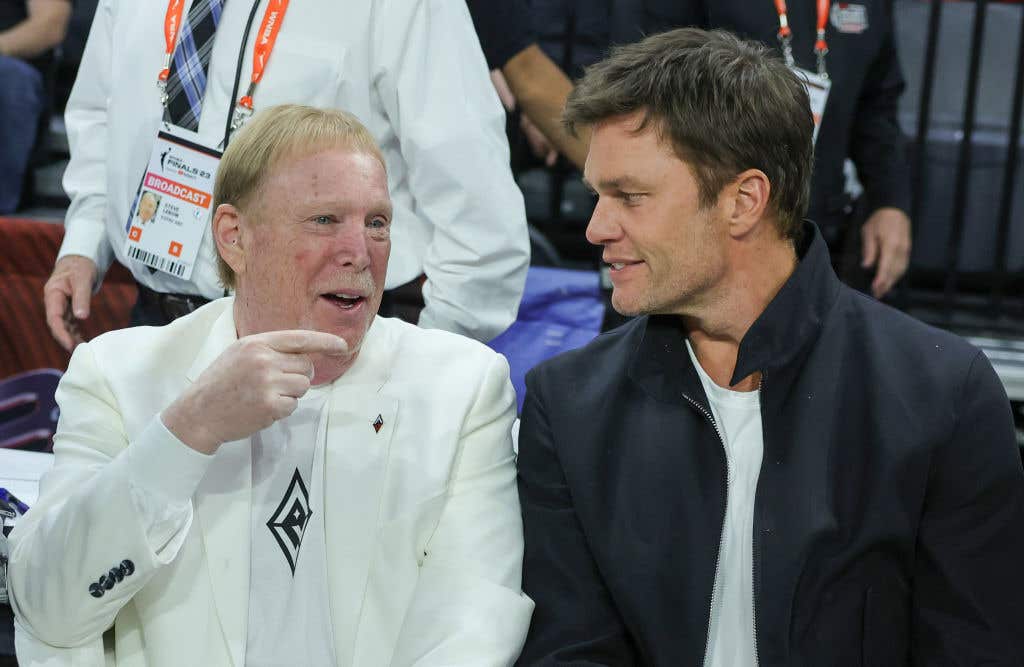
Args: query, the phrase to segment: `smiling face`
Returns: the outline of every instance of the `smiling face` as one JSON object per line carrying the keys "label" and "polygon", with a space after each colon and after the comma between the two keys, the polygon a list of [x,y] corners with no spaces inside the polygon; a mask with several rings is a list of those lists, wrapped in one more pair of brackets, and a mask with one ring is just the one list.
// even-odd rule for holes
{"label": "smiling face", "polygon": [[605,121],[594,126],[585,171],[585,180],[600,197],[586,232],[588,241],[604,247],[602,258],[610,267],[613,286],[612,305],[620,314],[633,315],[661,313],[687,314],[706,301],[726,272],[727,225],[716,223],[716,207],[700,208],[698,185],[688,165],[678,157],[667,140],[662,140],[653,122],[640,132],[636,132],[643,118],[641,111]]}
{"label": "smiling face", "polygon": [[373,155],[344,148],[334,148],[306,156],[284,160],[273,167],[247,211],[241,214],[240,233],[241,261],[237,267],[236,318],[239,336],[266,331],[288,329],[309,329],[332,333],[345,339],[351,352],[348,358],[314,358],[317,374],[316,382],[337,377],[353,362],[364,337],[380,305],[390,249],[391,206],[384,167]]}

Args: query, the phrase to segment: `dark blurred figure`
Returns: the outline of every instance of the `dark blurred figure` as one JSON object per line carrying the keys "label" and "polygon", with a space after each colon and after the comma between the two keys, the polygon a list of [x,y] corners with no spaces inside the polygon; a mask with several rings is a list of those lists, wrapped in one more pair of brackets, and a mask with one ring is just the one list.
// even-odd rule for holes
{"label": "dark blurred figure", "polygon": [[52,49],[63,40],[71,12],[70,0],[0,0],[0,120],[0,214],[13,212],[17,207],[21,196],[23,180],[48,102],[45,93],[46,75],[53,63]]}
{"label": "dark blurred figure", "polygon": [[508,111],[521,109],[520,126],[535,153],[549,166],[553,165],[559,154],[563,154],[581,170],[586,157],[586,139],[570,136],[561,125],[561,114],[572,84],[564,72],[538,45],[538,37],[531,22],[531,12],[526,0],[466,0],[499,96]]}
{"label": "dark blurred figure", "polygon": [[[781,44],[788,38],[795,65],[811,73],[818,73],[818,47],[824,47],[821,60],[831,85],[817,135],[809,217],[819,225],[832,253],[834,266],[842,279],[861,290],[869,288],[878,299],[885,295],[906,271],[910,254],[910,183],[904,140],[897,122],[897,103],[905,85],[897,58],[892,17],[892,0],[862,0],[858,3],[842,3],[819,0],[639,0],[643,8],[635,14],[640,22],[633,37],[683,26],[726,29],[784,51]],[[846,158],[852,159],[865,191],[856,202],[847,193],[844,165]],[[819,22],[825,31],[819,38]]]}

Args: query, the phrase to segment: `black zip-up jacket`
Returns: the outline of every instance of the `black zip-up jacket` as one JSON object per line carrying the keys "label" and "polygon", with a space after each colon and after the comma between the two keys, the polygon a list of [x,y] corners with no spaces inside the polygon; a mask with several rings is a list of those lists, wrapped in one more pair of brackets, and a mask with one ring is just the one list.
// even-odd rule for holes
{"label": "black zip-up jacket", "polygon": [[[986,357],[959,337],[923,324],[842,285],[833,273],[821,234],[808,223],[797,269],[743,338],[732,383],[760,370],[764,455],[756,491],[753,537],[755,635],[759,665],[1024,665],[1024,478],[1006,393]],[[705,655],[712,591],[726,502],[726,464],[708,402],[684,344],[686,334],[675,317],[641,317],[535,369],[528,376],[519,447],[519,484],[525,532],[524,590],[537,604],[520,665],[701,665]]]}

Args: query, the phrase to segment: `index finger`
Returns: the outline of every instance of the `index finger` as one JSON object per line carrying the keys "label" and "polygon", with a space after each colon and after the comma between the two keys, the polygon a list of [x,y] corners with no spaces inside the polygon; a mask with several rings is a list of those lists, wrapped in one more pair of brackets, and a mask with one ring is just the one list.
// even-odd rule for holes
{"label": "index finger", "polygon": [[308,330],[286,330],[267,332],[253,336],[272,349],[279,352],[297,354],[305,354],[320,353],[332,355],[342,355],[348,353],[348,343],[342,338],[330,333]]}

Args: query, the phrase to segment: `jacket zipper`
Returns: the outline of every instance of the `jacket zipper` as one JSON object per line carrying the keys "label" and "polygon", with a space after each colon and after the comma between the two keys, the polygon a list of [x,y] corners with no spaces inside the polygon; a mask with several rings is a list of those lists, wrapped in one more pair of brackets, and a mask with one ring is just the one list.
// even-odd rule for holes
{"label": "jacket zipper", "polygon": [[[757,622],[756,611],[757,607],[758,573],[757,565],[758,561],[758,548],[759,542],[757,530],[752,529],[752,556],[751,567],[752,597],[751,601],[752,607],[751,612],[754,648],[754,661],[755,667],[759,664],[757,630]],[[766,384],[766,372],[762,369],[758,392],[762,422],[761,426],[762,432],[762,471],[764,467],[763,461],[766,454],[765,436],[766,432],[764,414],[764,392]],[[757,524],[757,488],[760,484],[762,476],[759,472],[755,490],[753,505],[754,519],[753,524]]]}
{"label": "jacket zipper", "polygon": [[[717,592],[717,583],[721,554],[724,543],[728,503],[729,477],[729,463],[724,439],[714,418],[702,406],[687,395],[683,394],[684,398],[696,408],[708,421],[714,429],[722,446],[722,453],[726,463],[725,488],[725,499],[720,537],[719,548],[716,558],[715,576],[713,583],[712,600],[709,612],[704,656],[705,662],[710,645],[711,617],[715,604]],[[755,667],[759,664],[757,632],[756,605],[757,597],[757,536],[755,532],[752,536],[752,607],[751,611],[754,651],[754,661]],[[764,432],[763,405],[763,393],[765,386],[766,374],[763,370],[760,385],[758,390],[762,411],[762,433]],[[754,510],[756,514],[756,487],[755,490],[755,505]],[[758,486],[761,480],[760,474],[758,478]]]}
{"label": "jacket zipper", "polygon": [[684,393],[683,397],[697,409],[708,421],[712,426],[719,440],[722,447],[721,451],[725,464],[724,500],[720,535],[719,548],[716,555],[715,573],[712,585],[712,598],[709,610],[703,665],[706,660],[710,646],[712,615],[714,611],[718,592],[717,585],[722,549],[724,545],[728,503],[729,479],[730,474],[728,457],[726,450],[726,444],[717,424],[712,415],[697,402]]}

